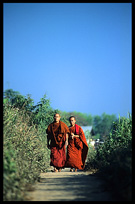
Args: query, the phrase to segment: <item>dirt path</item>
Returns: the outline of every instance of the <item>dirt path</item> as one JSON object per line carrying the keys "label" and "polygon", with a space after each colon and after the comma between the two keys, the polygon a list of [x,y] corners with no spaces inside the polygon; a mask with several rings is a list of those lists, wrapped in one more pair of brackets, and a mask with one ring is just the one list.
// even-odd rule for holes
{"label": "dirt path", "polygon": [[64,169],[60,172],[54,173],[50,171],[50,172],[45,173],[41,173],[41,177],[40,182],[36,183],[34,186],[35,190],[33,191],[28,192],[28,196],[30,201],[115,201],[110,192],[106,190],[105,189],[103,183],[99,178],[94,175],[90,174],[90,172],[79,171],[77,172],[69,172],[69,168],[65,168],[67,169]]}

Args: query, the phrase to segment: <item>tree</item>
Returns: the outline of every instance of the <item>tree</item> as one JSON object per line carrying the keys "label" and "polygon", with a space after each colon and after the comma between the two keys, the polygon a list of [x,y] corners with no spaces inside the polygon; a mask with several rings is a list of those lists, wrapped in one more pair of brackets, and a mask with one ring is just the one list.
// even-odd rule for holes
{"label": "tree", "polygon": [[4,99],[8,99],[9,103],[13,104],[12,103],[12,101],[15,96],[21,94],[17,91],[13,91],[13,89],[7,89],[6,91],[5,89],[4,95]]}
{"label": "tree", "polygon": [[9,103],[15,107],[20,109],[23,108],[27,111],[32,111],[33,109],[34,102],[32,98],[31,100],[30,94],[27,94],[27,97],[26,97],[22,95],[17,91],[13,91],[13,89],[7,89],[6,91],[5,89],[4,96],[4,102],[8,102]]}
{"label": "tree", "polygon": [[34,106],[33,114],[34,114],[33,122],[38,125],[39,125],[44,129],[46,129],[47,125],[53,121],[53,116],[55,112],[56,111],[52,109],[50,105],[50,101],[48,98],[47,100],[46,93],[41,100],[36,106]]}
{"label": "tree", "polygon": [[81,126],[88,126],[92,125],[92,117],[89,113],[89,115],[84,113],[73,111],[75,112],[64,112],[66,111],[62,112],[61,110],[61,115],[67,119],[65,120],[69,120],[70,115],[71,116],[75,116],[76,120],[76,123]]}
{"label": "tree", "polygon": [[112,127],[113,122],[116,121],[116,116],[114,114],[110,115],[108,115],[104,113],[100,116],[94,116],[93,123],[93,127],[95,135],[100,135],[100,139],[103,140],[104,140],[108,137]]}

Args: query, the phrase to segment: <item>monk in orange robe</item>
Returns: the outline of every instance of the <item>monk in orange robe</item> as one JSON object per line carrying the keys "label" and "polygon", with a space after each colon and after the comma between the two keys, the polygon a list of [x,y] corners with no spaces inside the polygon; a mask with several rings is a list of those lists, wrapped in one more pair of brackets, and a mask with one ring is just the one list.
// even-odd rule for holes
{"label": "monk in orange robe", "polygon": [[67,167],[71,167],[70,171],[74,171],[73,170],[74,167],[76,172],[77,170],[78,169],[83,170],[85,166],[85,161],[87,156],[88,150],[88,146],[84,133],[82,129],[79,125],[76,124],[76,121],[74,116],[71,116],[69,119],[71,126],[69,128],[69,135],[67,151],[67,158],[65,166]]}
{"label": "monk in orange robe", "polygon": [[51,160],[50,165],[53,166],[54,166],[54,172],[61,171],[61,168],[65,166],[66,158],[66,150],[65,148],[68,144],[68,135],[69,131],[68,127],[64,122],[60,121],[60,116],[57,112],[54,116],[54,122],[50,123],[46,131],[47,135],[47,145],[50,150],[51,148],[51,153],[50,158]]}

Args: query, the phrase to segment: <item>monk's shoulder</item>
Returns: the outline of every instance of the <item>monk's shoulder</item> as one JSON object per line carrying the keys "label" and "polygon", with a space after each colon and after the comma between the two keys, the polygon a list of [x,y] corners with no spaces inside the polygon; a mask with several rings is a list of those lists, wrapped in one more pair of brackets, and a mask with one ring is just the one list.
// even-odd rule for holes
{"label": "monk's shoulder", "polygon": [[53,122],[49,124],[48,127],[48,128],[52,126],[53,124]]}
{"label": "monk's shoulder", "polygon": [[67,126],[63,121],[60,121],[62,125]]}
{"label": "monk's shoulder", "polygon": [[77,124],[76,124],[78,127],[80,131],[82,129],[81,126],[80,126]]}
{"label": "monk's shoulder", "polygon": [[65,127],[65,128],[69,128],[68,127],[65,123],[61,121],[61,125]]}
{"label": "monk's shoulder", "polygon": [[83,132],[83,128],[82,130],[81,126],[77,125],[79,126],[79,131],[82,132]]}
{"label": "monk's shoulder", "polygon": [[54,123],[50,123],[47,128],[46,131],[49,130],[50,130],[50,129],[53,124]]}

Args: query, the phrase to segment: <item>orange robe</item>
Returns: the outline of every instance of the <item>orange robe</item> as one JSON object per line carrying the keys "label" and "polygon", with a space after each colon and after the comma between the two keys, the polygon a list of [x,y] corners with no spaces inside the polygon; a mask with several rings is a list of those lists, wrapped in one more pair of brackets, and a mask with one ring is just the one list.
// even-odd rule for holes
{"label": "orange robe", "polygon": [[50,165],[56,167],[60,168],[64,166],[66,161],[66,152],[65,147],[66,135],[69,131],[69,130],[66,124],[61,121],[59,121],[59,123],[54,122],[49,125],[46,131],[48,139],[51,140],[50,146],[51,148],[51,153],[50,158],[51,160]]}
{"label": "orange robe", "polygon": [[[85,161],[87,156],[88,150],[88,146],[84,133],[82,129],[79,125],[75,124],[75,126],[73,126],[69,127],[69,132],[70,130],[69,137],[69,138],[67,150],[67,158],[65,166],[68,167],[76,168],[81,170],[84,169],[85,165]],[[74,133],[75,135],[79,135],[79,137],[74,137],[72,140],[71,135],[71,133]]]}

